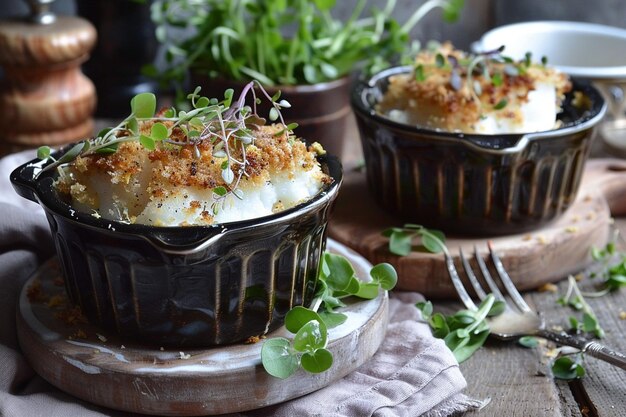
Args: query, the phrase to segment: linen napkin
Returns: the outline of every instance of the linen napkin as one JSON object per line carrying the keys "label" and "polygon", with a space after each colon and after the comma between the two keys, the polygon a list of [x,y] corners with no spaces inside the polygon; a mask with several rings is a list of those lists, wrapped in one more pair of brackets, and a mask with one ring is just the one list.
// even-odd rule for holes
{"label": "linen napkin", "polygon": [[[360,417],[415,416],[444,417],[478,407],[482,404],[461,393],[467,384],[452,354],[442,341],[432,336],[427,324],[421,322],[419,312],[413,304],[422,298],[418,293],[392,293],[389,306],[390,321],[385,339],[372,359],[350,374],[328,386],[306,396],[266,408],[232,415],[239,417],[277,416]],[[43,210],[39,206],[20,197],[14,192],[8,178],[12,169],[34,157],[34,150],[15,154],[0,159],[0,415],[13,417],[118,416],[138,416],[89,404],[59,390],[35,374],[20,350],[16,334],[15,313],[19,293],[24,283],[42,262],[55,254]]]}

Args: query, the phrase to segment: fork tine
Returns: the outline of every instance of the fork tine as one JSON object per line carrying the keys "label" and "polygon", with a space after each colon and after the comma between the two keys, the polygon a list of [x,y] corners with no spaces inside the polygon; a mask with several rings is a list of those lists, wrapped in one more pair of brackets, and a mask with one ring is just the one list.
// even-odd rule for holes
{"label": "fork tine", "polygon": [[500,259],[497,255],[493,249],[491,242],[488,242],[488,246],[491,256],[493,262],[496,270],[501,280],[509,295],[517,307],[523,312],[530,312],[532,311],[516,288],[511,279],[509,275],[506,271]]}
{"label": "fork tine", "polygon": [[466,274],[473,288],[480,300],[484,300],[487,296],[487,295],[480,284],[466,257],[464,256],[462,248],[459,248],[460,256]]}
{"label": "fork tine", "polygon": [[469,295],[466,290],[457,271],[452,258],[448,253],[445,253],[445,257],[446,265],[448,273],[457,292],[463,303],[467,309],[472,310],[476,310],[477,308]]}
{"label": "fork tine", "polygon": [[492,277],[486,264],[483,258],[479,254],[475,246],[474,251],[475,257],[480,269],[483,276],[491,292],[495,298],[502,301],[506,301]]}

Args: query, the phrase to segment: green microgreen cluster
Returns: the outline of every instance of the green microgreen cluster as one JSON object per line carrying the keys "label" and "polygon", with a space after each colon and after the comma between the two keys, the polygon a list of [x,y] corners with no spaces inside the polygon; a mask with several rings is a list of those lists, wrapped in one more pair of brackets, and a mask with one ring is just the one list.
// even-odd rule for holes
{"label": "green microgreen cluster", "polygon": [[[447,316],[441,313],[433,313],[433,306],[430,301],[418,302],[415,306],[420,310],[423,319],[429,323],[435,337],[443,339],[447,346],[451,350],[458,362],[462,362],[469,358],[473,353],[483,345],[490,332],[486,318],[500,314],[505,308],[504,302],[495,299],[490,293],[481,303],[476,311],[466,310],[461,310],[452,315]],[[419,238],[424,248],[428,251],[434,253],[449,253],[445,243],[445,236],[441,231],[428,229],[420,225],[414,224],[406,224],[402,227],[395,227],[384,230],[381,235],[389,238],[388,248],[391,253],[401,256],[407,256],[413,249],[413,240]]]}
{"label": "green microgreen cluster", "polygon": [[427,321],[432,329],[435,337],[443,339],[445,343],[452,352],[459,363],[467,359],[484,344],[490,332],[489,326],[486,319],[490,317],[503,313],[505,306],[504,302],[496,300],[493,294],[489,294],[480,304],[475,311],[464,309],[457,312],[452,315],[447,316],[441,313],[437,313],[433,314],[433,307],[430,301],[416,303],[416,307],[420,310],[423,319]]}
{"label": "green microgreen cluster", "polygon": [[381,235],[389,238],[389,251],[394,254],[401,256],[407,256],[413,249],[413,240],[420,237],[421,243],[426,250],[433,253],[446,252],[445,237],[441,231],[429,229],[417,224],[406,224],[402,227],[395,227],[384,230]]}
{"label": "green microgreen cluster", "polygon": [[[200,96],[200,86],[187,96],[192,108],[187,111],[170,108],[156,115],[156,96],[151,93],[142,93],[135,96],[130,102],[131,114],[114,127],[103,129],[96,137],[80,142],[55,159],[47,145],[39,148],[37,154],[40,159],[54,161],[45,167],[45,170],[56,168],[77,158],[92,155],[116,153],[120,143],[136,141],[149,150],[174,148],[185,146],[192,146],[196,157],[200,157],[199,145],[204,141],[212,143],[212,156],[221,160],[221,175],[226,185],[213,188],[214,200],[212,208],[215,214],[219,209],[219,205],[230,194],[242,199],[243,193],[238,187],[241,180],[246,174],[248,163],[246,156],[246,148],[254,142],[255,136],[254,131],[264,125],[266,120],[258,115],[256,109],[262,98],[256,96],[255,86],[260,91],[261,95],[271,103],[268,117],[272,122],[279,120],[284,128],[276,134],[282,134],[286,132],[291,135],[297,124],[285,124],[280,110],[291,106],[286,100],[280,100],[280,91],[271,97],[258,81],[252,81],[244,87],[238,99],[233,101],[233,89],[226,90],[222,100]],[[143,132],[140,127],[142,122],[152,121],[150,132]],[[252,106],[246,104],[248,95],[252,95]]]}
{"label": "green microgreen cluster", "polygon": [[358,0],[350,17],[344,22],[331,15],[336,0],[277,0],[273,1],[237,0],[157,0],[152,3],[151,14],[156,26],[156,37],[165,47],[166,70],[161,71],[154,66],[146,67],[145,72],[165,83],[174,82],[179,85],[191,70],[210,76],[239,81],[257,79],[267,86],[312,84],[337,79],[348,74],[360,65],[364,65],[372,73],[387,67],[400,56],[414,55],[420,44],[411,44],[408,33],[431,9],[442,8],[444,21],[457,20],[465,0],[428,0],[413,12],[403,25],[391,17],[396,1],[389,0],[383,9],[373,8],[368,16],[362,16],[368,0]]}
{"label": "green microgreen cluster", "polygon": [[574,355],[562,356],[556,359],[553,363],[551,369],[554,376],[559,379],[570,380],[583,377],[586,373],[584,368],[582,365],[582,354],[576,354]]}
{"label": "green microgreen cluster", "polygon": [[294,335],[292,340],[282,337],[278,337],[266,340],[263,344],[261,355],[262,364],[269,374],[282,379],[289,377],[301,367],[306,371],[312,373],[324,372],[332,366],[333,360],[331,352],[327,349],[328,339],[328,330],[344,323],[348,316],[334,310],[346,306],[343,300],[347,297],[358,297],[364,299],[373,299],[378,296],[380,289],[391,290],[397,282],[397,273],[391,265],[384,263],[374,266],[370,272],[371,282],[364,282],[358,279],[350,262],[343,256],[326,252],[323,256],[318,277],[315,296],[310,308],[298,306],[290,310],[285,317],[285,328]]}
{"label": "green microgreen cluster", "polygon": [[[463,88],[462,76],[465,76],[465,84],[473,99],[478,102],[483,90],[481,83],[475,80],[475,76],[481,76],[494,87],[502,86],[506,77],[516,77],[526,74],[529,68],[533,65],[531,52],[527,52],[522,60],[516,61],[510,57],[503,55],[504,46],[491,50],[468,55],[460,59],[451,54],[445,56],[440,52],[436,52],[441,48],[440,44],[434,42],[429,45],[429,49],[436,54],[434,64],[415,63],[413,71],[416,82],[423,82],[428,78],[428,68],[435,68],[449,71],[449,84],[456,92]],[[500,110],[505,108],[508,103],[507,98],[503,98],[493,105],[493,110]],[[541,65],[546,66],[547,58],[542,56]]]}
{"label": "green microgreen cluster", "polygon": [[587,294],[587,296],[601,296],[607,293],[619,290],[621,288],[626,286],[626,254],[617,250],[615,241],[618,236],[615,236],[613,240],[607,243],[603,249],[593,247],[591,253],[593,259],[600,265],[601,271],[589,274],[590,278],[596,278],[600,281],[598,284],[599,288],[596,293]]}

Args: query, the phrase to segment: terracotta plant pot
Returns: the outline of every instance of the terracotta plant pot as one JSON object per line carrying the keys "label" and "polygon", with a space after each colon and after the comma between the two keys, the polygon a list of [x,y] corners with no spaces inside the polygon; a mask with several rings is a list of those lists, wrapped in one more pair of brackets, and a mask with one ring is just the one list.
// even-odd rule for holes
{"label": "terracotta plant pot", "polygon": [[[292,107],[281,111],[286,121],[298,123],[295,133],[309,144],[315,142],[321,143],[329,154],[342,158],[345,132],[351,111],[349,99],[351,84],[351,80],[348,76],[337,80],[310,85],[264,87],[270,95],[274,95],[277,91],[281,90],[281,98],[288,100]],[[201,74],[193,73],[191,77],[192,90],[196,86],[202,86],[202,94],[211,97],[221,97],[226,89],[233,88],[236,92],[241,90],[246,83],[221,79],[211,79]],[[270,106],[264,101],[261,105],[259,115],[268,115]]]}

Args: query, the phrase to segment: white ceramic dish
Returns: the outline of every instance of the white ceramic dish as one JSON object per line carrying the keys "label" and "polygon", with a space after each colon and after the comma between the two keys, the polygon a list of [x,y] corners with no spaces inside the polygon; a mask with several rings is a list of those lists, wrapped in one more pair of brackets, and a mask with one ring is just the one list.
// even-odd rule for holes
{"label": "white ceramic dish", "polygon": [[543,56],[548,57],[549,64],[572,76],[596,79],[621,79],[626,78],[626,29],[597,24],[565,21],[532,21],[500,26],[485,33],[480,40],[474,43],[473,48],[477,51],[491,50],[506,45],[504,54],[518,59],[523,58],[527,51],[532,52],[534,59],[538,60]]}

